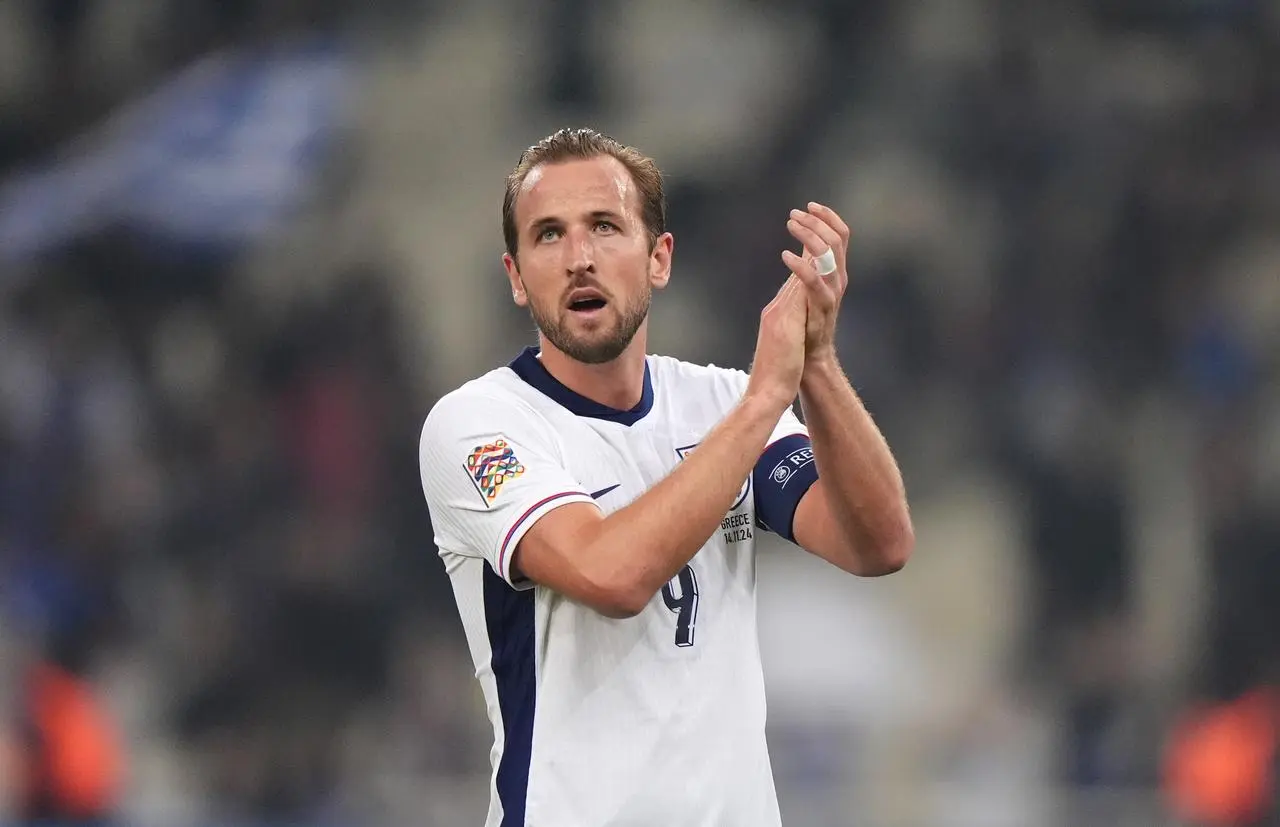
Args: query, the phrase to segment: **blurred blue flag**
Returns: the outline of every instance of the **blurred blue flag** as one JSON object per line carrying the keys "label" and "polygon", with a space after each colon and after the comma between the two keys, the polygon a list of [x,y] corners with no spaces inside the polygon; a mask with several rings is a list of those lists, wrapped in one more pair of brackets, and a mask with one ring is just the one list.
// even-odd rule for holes
{"label": "blurred blue flag", "polygon": [[0,186],[0,255],[10,260],[28,259],[105,227],[123,225],[170,241],[224,249],[251,241],[283,218],[303,197],[321,148],[340,121],[351,64],[333,40],[312,40],[279,45],[267,51],[215,54],[196,63],[141,100],[130,105],[69,148],[50,166],[22,174]]}

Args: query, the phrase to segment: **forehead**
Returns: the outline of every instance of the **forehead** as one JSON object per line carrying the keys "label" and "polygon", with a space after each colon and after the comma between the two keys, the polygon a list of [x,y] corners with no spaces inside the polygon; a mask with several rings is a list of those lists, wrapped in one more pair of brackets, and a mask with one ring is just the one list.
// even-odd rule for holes
{"label": "forehead", "polygon": [[629,214],[639,205],[632,176],[624,164],[611,156],[598,157],[538,165],[529,172],[522,184],[516,206],[520,223],[548,217],[571,217],[576,214],[600,211]]}

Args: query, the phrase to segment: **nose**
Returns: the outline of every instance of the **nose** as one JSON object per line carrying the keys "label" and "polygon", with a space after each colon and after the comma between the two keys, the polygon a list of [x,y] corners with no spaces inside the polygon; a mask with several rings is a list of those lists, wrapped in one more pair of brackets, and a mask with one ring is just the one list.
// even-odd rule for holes
{"label": "nose", "polygon": [[567,245],[565,245],[566,253],[566,267],[567,275],[572,276],[584,273],[595,273],[595,257],[593,240],[589,232],[580,229],[570,231]]}

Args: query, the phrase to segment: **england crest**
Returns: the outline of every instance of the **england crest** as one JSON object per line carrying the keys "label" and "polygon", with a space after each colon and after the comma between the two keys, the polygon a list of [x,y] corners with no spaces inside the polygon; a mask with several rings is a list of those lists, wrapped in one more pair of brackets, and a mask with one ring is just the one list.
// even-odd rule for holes
{"label": "england crest", "polygon": [[[742,487],[736,500],[729,510],[733,511],[741,507],[749,494],[751,489],[751,476],[748,475]],[[674,449],[682,462],[700,443],[695,443],[682,447],[678,447]]]}

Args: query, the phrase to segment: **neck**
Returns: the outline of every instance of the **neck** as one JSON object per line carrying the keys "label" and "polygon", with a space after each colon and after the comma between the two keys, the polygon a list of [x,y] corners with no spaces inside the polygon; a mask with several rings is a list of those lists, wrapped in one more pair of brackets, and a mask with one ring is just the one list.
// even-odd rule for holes
{"label": "neck", "polygon": [[575,392],[595,402],[620,410],[630,410],[641,402],[644,390],[646,338],[643,326],[622,354],[610,362],[599,364],[588,364],[575,360],[556,348],[540,334],[541,363],[556,380]]}

